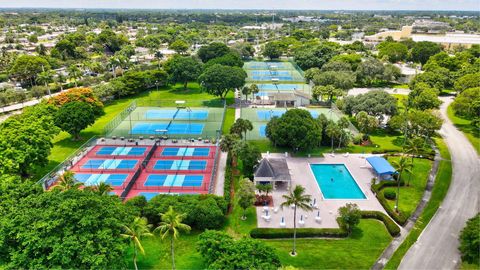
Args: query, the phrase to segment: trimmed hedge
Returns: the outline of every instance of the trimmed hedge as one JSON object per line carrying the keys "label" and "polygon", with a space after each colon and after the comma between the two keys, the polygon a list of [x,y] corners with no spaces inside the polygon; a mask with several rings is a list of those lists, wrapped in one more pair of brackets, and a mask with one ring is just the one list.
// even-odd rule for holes
{"label": "trimmed hedge", "polygon": [[227,165],[225,173],[224,186],[224,198],[227,203],[228,203],[228,207],[227,207],[229,210],[232,203],[231,199],[232,200],[230,192],[231,184],[233,180],[233,175],[232,170],[229,164],[230,164],[231,160],[230,154],[228,154],[227,157]]}
{"label": "trimmed hedge", "polygon": [[395,237],[399,235],[400,235],[400,229],[394,221],[388,216],[381,212],[377,211],[361,211],[362,218],[367,219],[376,219],[382,221],[387,229],[391,236]]}
{"label": "trimmed hedge", "polygon": [[396,192],[392,190],[386,190],[382,192],[384,193],[383,194],[386,199],[390,200],[394,200],[396,197]]}
{"label": "trimmed hedge", "polygon": [[[297,238],[319,237],[336,238],[344,238],[348,236],[348,233],[344,229],[340,228],[297,228]],[[253,238],[271,239],[284,238],[291,238],[293,233],[293,229],[285,228],[278,229],[274,228],[256,228],[251,230],[250,235]]]}
{"label": "trimmed hedge", "polygon": [[[375,194],[378,200],[392,219],[396,222],[402,226],[406,224],[408,217],[404,215],[401,211],[397,213],[394,209],[392,209],[388,203],[387,199],[384,196],[383,192],[381,192],[382,189],[386,187],[394,187],[398,186],[396,181],[381,181],[380,183],[373,185],[371,185],[371,189]],[[402,186],[404,185],[404,181],[401,181],[400,184]]]}
{"label": "trimmed hedge", "polygon": [[[297,238],[321,237],[328,238],[343,238],[348,237],[348,232],[341,228],[297,228]],[[289,228],[256,228],[250,231],[250,236],[253,238],[272,239],[285,238],[291,238],[293,233],[293,229]],[[362,218],[367,219],[376,219],[383,222],[390,235],[394,237],[400,235],[400,228],[386,215],[380,212],[376,211],[361,211]],[[339,219],[336,220],[339,222]]]}

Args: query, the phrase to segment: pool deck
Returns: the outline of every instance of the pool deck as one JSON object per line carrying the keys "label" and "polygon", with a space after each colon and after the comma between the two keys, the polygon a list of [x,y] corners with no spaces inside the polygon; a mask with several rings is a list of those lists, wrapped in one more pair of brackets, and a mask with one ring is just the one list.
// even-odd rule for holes
{"label": "pool deck", "polygon": [[[370,166],[364,158],[371,155],[351,154],[347,157],[342,154],[337,154],[333,157],[328,154],[322,157],[302,158],[296,158],[288,157],[287,162],[292,178],[292,188],[296,185],[301,185],[306,188],[306,193],[312,196],[312,201],[315,197],[318,207],[309,213],[297,208],[297,227],[314,228],[338,228],[338,224],[336,221],[338,209],[348,203],[355,203],[363,210],[374,210],[386,213],[370,189],[371,180],[376,176]],[[348,169],[367,198],[362,200],[348,199],[330,199],[324,200],[315,178],[310,168],[309,164],[344,164]],[[280,228],[281,217],[285,217],[286,228],[293,228],[293,208],[289,207],[281,208],[280,204],[285,200],[281,197],[289,192],[285,189],[278,189],[272,192],[274,207],[269,208],[271,218],[269,222],[262,218],[264,211],[263,207],[257,207],[257,226],[267,228]],[[304,217],[305,224],[301,227],[298,223],[302,214]],[[315,217],[320,210],[321,222],[316,222]],[[268,157],[285,157],[284,154],[272,154]],[[277,214],[273,212],[275,208],[278,208]],[[267,155],[263,154],[264,158]]]}

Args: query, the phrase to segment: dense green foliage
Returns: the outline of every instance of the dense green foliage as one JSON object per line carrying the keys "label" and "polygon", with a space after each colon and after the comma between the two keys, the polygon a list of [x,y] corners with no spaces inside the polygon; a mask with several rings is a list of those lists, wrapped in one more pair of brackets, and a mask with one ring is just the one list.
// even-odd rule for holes
{"label": "dense green foliage", "polygon": [[274,145],[289,147],[295,151],[305,149],[321,141],[322,128],[318,122],[311,115],[308,111],[301,109],[293,109],[289,110],[279,118],[273,117],[268,123],[266,127],[266,136]]}
{"label": "dense green foliage", "polygon": [[214,64],[206,69],[200,76],[198,80],[200,81],[203,88],[210,94],[220,97],[224,99],[228,93],[236,88],[241,89],[245,84],[245,80],[247,77],[247,75],[243,69],[239,67],[235,67],[225,66],[218,64]]}
{"label": "dense green foliage", "polygon": [[[123,230],[121,225],[129,220],[128,210],[116,196],[102,196],[92,192],[72,189],[64,192],[52,191],[26,195],[18,201],[12,202],[13,197],[1,202],[0,209],[10,209],[0,216],[0,242],[2,259],[9,268],[53,268],[57,267],[66,268],[120,268],[124,267],[123,255],[127,245],[124,239],[119,236]],[[9,194],[13,191],[5,191]]]}
{"label": "dense green foliage", "polygon": [[209,268],[214,269],[262,269],[278,269],[280,266],[280,261],[273,248],[256,239],[243,238],[239,240],[235,240],[226,233],[214,231],[206,231],[199,236],[198,249],[206,261]]}
{"label": "dense green foliage", "polygon": [[168,78],[170,83],[183,83],[185,90],[187,87],[187,83],[190,81],[196,81],[201,72],[202,67],[199,61],[192,57],[174,56],[167,61],[164,66],[165,70],[168,74]]}
{"label": "dense green foliage", "polygon": [[156,225],[160,223],[160,214],[166,212],[169,206],[173,206],[175,211],[181,213],[185,213],[186,215],[183,222],[198,230],[211,229],[218,229],[223,225],[228,203],[223,199],[225,198],[212,195],[184,195],[180,196],[162,195],[158,195],[150,200],[147,205],[140,204],[140,212],[148,219],[149,223]]}
{"label": "dense green foliage", "polygon": [[462,254],[462,260],[471,263],[478,263],[480,259],[480,216],[478,213],[476,216],[468,220],[466,225],[460,234],[460,246],[459,248]]}
{"label": "dense green foliage", "polygon": [[94,113],[90,105],[86,103],[77,101],[73,101],[65,104],[59,109],[55,115],[55,124],[64,131],[70,133],[74,139],[78,140],[80,132],[87,127],[94,123],[96,118]]}
{"label": "dense green foliage", "polygon": [[362,111],[366,112],[370,115],[382,119],[383,115],[392,116],[397,113],[397,100],[393,96],[389,95],[386,91],[380,90],[372,90],[367,93],[354,96],[348,96],[343,99],[342,109],[346,114],[350,115],[354,115]]}

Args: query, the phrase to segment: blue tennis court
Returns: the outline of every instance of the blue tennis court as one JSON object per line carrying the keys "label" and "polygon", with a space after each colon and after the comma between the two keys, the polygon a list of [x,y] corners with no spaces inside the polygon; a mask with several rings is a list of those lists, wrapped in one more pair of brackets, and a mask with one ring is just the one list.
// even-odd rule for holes
{"label": "blue tennis court", "polygon": [[303,89],[305,85],[300,84],[259,84],[257,85],[259,89],[259,90],[270,91],[278,91],[276,90],[283,91],[302,90],[304,90]]}
{"label": "blue tennis court", "polygon": [[266,125],[261,125],[259,129],[260,137],[266,137]]}
{"label": "blue tennis court", "polygon": [[148,110],[145,115],[145,119],[166,119],[189,120],[206,120],[208,117],[208,110],[191,110],[181,109],[177,110],[171,109],[156,109],[154,110]]}
{"label": "blue tennis court", "polygon": [[[257,115],[260,121],[268,121],[272,119],[270,118],[276,117],[280,117],[287,111],[285,110],[258,110],[257,113]],[[319,114],[319,112],[312,110],[306,110],[309,111],[313,118],[318,118]]]}
{"label": "blue tennis court", "polygon": [[108,184],[112,186],[122,186],[125,181],[128,177],[128,174],[90,174],[76,173],[74,177],[77,181],[81,182],[86,186],[98,185],[99,184],[103,182]]}
{"label": "blue tennis court", "polygon": [[138,161],[136,160],[132,160],[112,159],[91,159],[82,165],[82,169],[113,169],[111,170],[118,169],[133,169],[136,165]]}
{"label": "blue tennis court", "polygon": [[147,148],[145,147],[114,147],[104,146],[106,147],[101,147],[96,153],[96,155],[114,155],[123,156],[121,155],[128,156],[143,156]]}
{"label": "blue tennis court", "polygon": [[254,70],[250,72],[252,75],[263,76],[290,76],[291,74],[291,72],[290,71],[286,71],[268,70]]}
{"label": "blue tennis court", "polygon": [[147,177],[147,179],[144,184],[144,186],[153,186],[176,187],[198,187],[202,185],[203,181],[203,175],[174,175],[156,174],[152,174]]}
{"label": "blue tennis court", "polygon": [[161,156],[187,156],[202,157],[209,156],[210,150],[209,148],[196,148],[176,147],[167,147],[169,148],[164,148],[161,154]]}
{"label": "blue tennis court", "polygon": [[205,160],[157,160],[153,168],[153,169],[158,170],[205,170],[207,163]]}
{"label": "blue tennis court", "polygon": [[274,80],[283,81],[292,81],[294,80],[292,76],[282,76],[264,75],[252,75],[252,79],[256,81],[270,81]]}
{"label": "blue tennis court", "polygon": [[290,68],[294,67],[290,64],[292,63],[278,62],[265,62],[257,61],[254,61],[250,62],[246,62],[245,65],[247,68],[252,69],[276,69],[283,69]]}
{"label": "blue tennis court", "polygon": [[167,130],[167,134],[172,134],[170,135],[179,134],[191,134],[198,135],[202,134],[203,129],[205,124],[195,123],[136,123],[133,127],[130,134],[138,134],[161,135],[165,134],[159,131],[162,130]]}

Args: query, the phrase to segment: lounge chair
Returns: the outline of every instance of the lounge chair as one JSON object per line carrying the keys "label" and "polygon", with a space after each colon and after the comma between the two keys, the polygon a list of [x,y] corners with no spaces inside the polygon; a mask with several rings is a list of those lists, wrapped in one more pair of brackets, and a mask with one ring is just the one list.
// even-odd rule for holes
{"label": "lounge chair", "polygon": [[349,157],[349,152],[348,152],[343,155],[345,157]]}
{"label": "lounge chair", "polygon": [[280,226],[281,228],[285,228],[286,226],[285,220],[283,216],[280,222]]}

